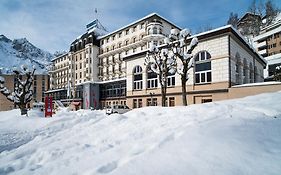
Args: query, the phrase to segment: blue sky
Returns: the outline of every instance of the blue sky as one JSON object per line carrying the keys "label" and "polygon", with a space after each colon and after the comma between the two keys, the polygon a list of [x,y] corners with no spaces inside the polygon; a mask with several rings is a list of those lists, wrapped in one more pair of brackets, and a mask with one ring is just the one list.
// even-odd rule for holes
{"label": "blue sky", "polygon": [[[25,37],[35,45],[52,53],[57,50],[68,50],[70,43],[85,31],[85,25],[96,17],[93,9],[97,8],[98,12],[97,16],[101,22],[110,32],[117,29],[149,14],[155,12],[159,14],[182,28],[188,28],[195,32],[207,26],[218,27],[225,25],[230,13],[235,11],[241,17],[247,10],[252,0],[0,0],[0,34],[4,34],[11,39]],[[281,7],[280,0],[272,0],[275,4]]]}

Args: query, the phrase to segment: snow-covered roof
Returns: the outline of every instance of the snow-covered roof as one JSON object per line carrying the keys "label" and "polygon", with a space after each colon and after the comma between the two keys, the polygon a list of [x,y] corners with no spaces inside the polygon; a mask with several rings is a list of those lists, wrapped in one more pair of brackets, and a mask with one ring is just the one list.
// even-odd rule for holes
{"label": "snow-covered roof", "polygon": [[67,89],[55,89],[53,90],[49,90],[44,93],[50,93],[54,92],[63,91]]}
{"label": "snow-covered roof", "polygon": [[278,54],[277,54],[266,57],[264,58],[268,61],[268,65],[276,64],[281,63],[281,53],[280,53]]}
{"label": "snow-covered roof", "polygon": [[182,28],[178,26],[171,22],[165,18],[156,13],[152,13],[148,15],[129,24],[125,26],[114,31],[102,36],[98,37],[98,39],[102,39],[107,37],[115,33],[117,33],[122,30],[142,21],[153,16],[157,16],[161,18],[167,22],[171,24],[180,29]]}
{"label": "snow-covered roof", "polygon": [[125,80],[127,79],[125,78],[121,78],[117,79],[104,81],[88,81],[76,84],[79,85],[81,85],[89,83],[96,84],[102,84],[114,82]]}
{"label": "snow-covered roof", "polygon": [[205,32],[199,33],[195,35],[190,36],[189,39],[192,39],[194,37],[198,37],[212,33],[226,29],[232,29],[232,31],[234,31],[237,36],[244,41],[244,43],[248,46],[250,50],[254,53],[266,64],[266,60],[262,57],[250,43],[244,38],[240,32],[231,25],[227,25],[225,26],[224,26],[211,30]]}
{"label": "snow-covered roof", "polygon": [[261,86],[276,85],[281,85],[281,82],[269,81],[271,82],[267,82],[253,83],[245,84],[232,86],[232,88],[246,87]]}
{"label": "snow-covered roof", "polygon": [[67,53],[65,53],[56,57],[51,60],[52,62],[58,59],[67,55],[68,55],[68,51]]}
{"label": "snow-covered roof", "polygon": [[[281,32],[281,21],[278,25],[274,26],[277,28],[275,28],[271,30],[267,29],[270,31],[267,31],[259,35],[254,38],[254,41],[259,41],[257,40],[263,39],[276,33],[277,33]],[[277,27],[275,26],[279,26]]]}

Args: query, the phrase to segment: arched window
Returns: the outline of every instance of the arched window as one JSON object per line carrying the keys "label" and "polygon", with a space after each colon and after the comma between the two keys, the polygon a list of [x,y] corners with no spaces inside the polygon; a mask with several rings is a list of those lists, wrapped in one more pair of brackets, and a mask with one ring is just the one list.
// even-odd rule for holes
{"label": "arched window", "polygon": [[125,43],[125,45],[128,45],[129,44],[129,40],[126,40]]}
{"label": "arched window", "polygon": [[206,51],[202,51],[198,53],[195,58],[195,83],[207,83],[212,81],[211,68],[211,55]]}
{"label": "arched window", "polygon": [[157,34],[157,28],[155,27],[154,26],[152,30],[153,34]]}
{"label": "arched window", "polygon": [[249,68],[250,69],[249,74],[250,83],[253,83],[254,81],[253,77],[254,77],[253,73],[254,75],[253,71],[254,73],[253,68],[253,67],[252,63],[250,63]]}
{"label": "arched window", "polygon": [[118,43],[118,48],[121,48],[122,43],[120,43],[122,42]]}
{"label": "arched window", "polygon": [[143,85],[142,70],[141,66],[136,66],[133,70],[133,90],[141,90]]}
{"label": "arched window", "polygon": [[244,84],[248,82],[247,69],[247,61],[244,57],[243,64],[243,84]]}
{"label": "arched window", "polygon": [[258,73],[257,66],[254,66],[254,82],[258,82]]}
{"label": "arched window", "polygon": [[147,86],[148,90],[150,88],[157,88],[158,84],[157,75],[153,70],[152,72],[151,66],[154,66],[154,64],[150,64],[149,66],[148,64],[147,71]]}
{"label": "arched window", "polygon": [[239,53],[236,53],[235,58],[235,70],[236,80],[236,84],[240,84],[241,80],[240,82],[242,76],[241,76],[240,72],[241,72],[240,62],[241,62]]}

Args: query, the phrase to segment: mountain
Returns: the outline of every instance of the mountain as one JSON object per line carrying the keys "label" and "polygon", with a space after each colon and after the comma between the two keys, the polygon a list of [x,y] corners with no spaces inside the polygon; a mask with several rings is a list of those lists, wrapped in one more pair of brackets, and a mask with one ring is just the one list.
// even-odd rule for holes
{"label": "mountain", "polygon": [[12,73],[13,66],[14,67],[18,67],[21,65],[25,64],[29,66],[34,65],[36,68],[36,74],[47,73],[47,68],[49,64],[50,66],[51,60],[54,56],[48,52],[42,50],[38,48],[31,43],[25,38],[12,40],[3,35],[0,35],[0,73],[7,74]]}

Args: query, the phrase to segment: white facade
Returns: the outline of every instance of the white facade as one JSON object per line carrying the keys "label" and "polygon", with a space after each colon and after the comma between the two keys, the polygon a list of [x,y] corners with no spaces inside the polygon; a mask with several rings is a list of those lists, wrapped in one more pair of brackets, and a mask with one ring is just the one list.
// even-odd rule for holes
{"label": "white facade", "polygon": [[[148,67],[144,65],[146,53],[150,44],[159,45],[164,43],[163,39],[170,34],[171,29],[179,28],[162,17],[156,14],[151,14],[124,27],[108,34],[96,38],[87,44],[89,36],[78,38],[71,47],[71,50],[67,56],[69,60],[69,79],[72,83],[72,87],[89,82],[100,84],[100,97],[101,103],[105,105],[116,104],[122,101],[124,103],[129,102],[130,106],[143,106],[144,101],[147,100],[147,105],[154,103],[157,104],[160,88],[158,77],[149,72]],[[263,69],[265,66],[265,62],[243,38],[237,31],[230,26],[225,26],[220,28],[198,34],[195,36],[200,40],[192,53],[194,57],[194,67],[189,70],[189,78],[187,82],[188,92],[195,95],[189,96],[190,103],[197,103],[198,100],[209,101],[213,99],[219,100],[227,98],[228,88],[234,85],[258,82],[263,81]],[[179,74],[168,76],[168,98],[169,104],[180,104],[177,96],[181,96],[181,80]],[[55,67],[59,65],[56,61]],[[126,92],[123,94],[124,88]]]}

